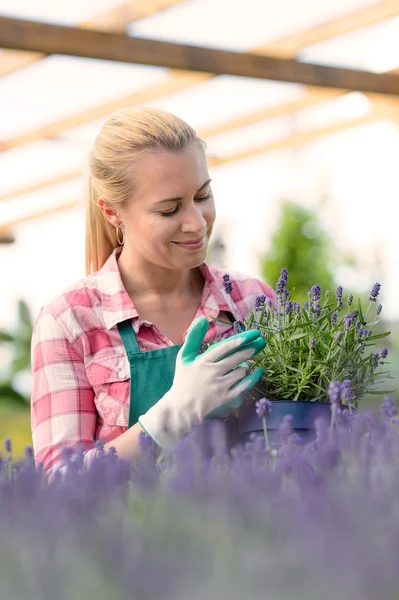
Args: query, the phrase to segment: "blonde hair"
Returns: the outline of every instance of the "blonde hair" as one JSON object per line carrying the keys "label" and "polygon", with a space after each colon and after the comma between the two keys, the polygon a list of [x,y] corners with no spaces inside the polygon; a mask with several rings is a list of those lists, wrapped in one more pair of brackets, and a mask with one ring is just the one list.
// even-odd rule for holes
{"label": "blonde hair", "polygon": [[124,109],[117,112],[108,119],[99,132],[89,156],[87,177],[86,224],[86,275],[99,270],[119,244],[116,237],[116,231],[112,224],[106,219],[98,205],[98,199],[102,199],[109,208],[116,209],[124,207],[135,191],[134,160],[147,153],[168,151],[175,152],[183,151],[195,143],[205,150],[205,143],[198,138],[193,128],[180,118],[166,111],[153,108],[145,107]]}

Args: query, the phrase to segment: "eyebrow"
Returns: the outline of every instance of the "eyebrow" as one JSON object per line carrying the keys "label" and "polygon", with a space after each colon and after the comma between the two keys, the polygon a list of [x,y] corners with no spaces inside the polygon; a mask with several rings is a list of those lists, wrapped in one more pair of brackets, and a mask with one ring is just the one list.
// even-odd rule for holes
{"label": "eyebrow", "polygon": [[[164,199],[159,201],[154,204],[157,205],[169,202],[176,201],[180,201],[184,199],[181,197],[171,197],[173,198]],[[213,179],[209,179],[198,189],[196,193],[198,193],[204,189],[205,187],[209,185],[212,180]]]}

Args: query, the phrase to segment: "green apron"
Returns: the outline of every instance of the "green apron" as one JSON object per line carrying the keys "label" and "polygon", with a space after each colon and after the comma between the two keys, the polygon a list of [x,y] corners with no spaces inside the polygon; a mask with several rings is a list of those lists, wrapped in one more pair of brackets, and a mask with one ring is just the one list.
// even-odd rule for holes
{"label": "green apron", "polygon": [[146,412],[171,389],[173,382],[177,355],[182,345],[176,345],[160,349],[141,352],[130,319],[117,325],[126,351],[130,366],[130,398],[128,427],[131,427],[138,422],[138,418]]}

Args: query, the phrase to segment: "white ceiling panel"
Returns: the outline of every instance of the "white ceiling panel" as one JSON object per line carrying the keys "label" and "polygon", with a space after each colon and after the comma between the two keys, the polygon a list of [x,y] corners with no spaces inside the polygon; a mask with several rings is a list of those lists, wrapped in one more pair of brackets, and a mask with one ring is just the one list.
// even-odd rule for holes
{"label": "white ceiling panel", "polygon": [[288,34],[372,4],[375,0],[336,0],[332,2],[322,2],[318,0],[281,0],[277,3],[273,0],[192,0],[186,2],[170,9],[164,13],[159,13],[141,20],[132,24],[129,30],[131,34],[151,38],[203,46],[208,46],[240,51],[245,51]]}
{"label": "white ceiling panel", "polygon": [[6,139],[85,110],[162,81],[167,77],[167,69],[149,67],[70,57],[51,56],[11,75],[0,79],[0,107],[2,114],[7,114],[7,119],[0,119],[0,139]]}
{"label": "white ceiling panel", "polygon": [[[0,154],[0,194],[4,194],[41,181],[49,177],[53,177],[78,168],[82,165],[85,158],[84,148],[74,147],[57,140],[47,141],[43,140]],[[2,205],[0,201],[0,215],[2,210]]]}
{"label": "white ceiling panel", "polygon": [[308,47],[300,53],[300,58],[305,61],[380,72],[399,67],[399,16],[359,30],[348,33]]}
{"label": "white ceiling panel", "polygon": [[0,0],[0,12],[5,16],[15,17],[23,19],[44,21],[68,25],[76,24],[115,7],[122,4],[121,0],[69,0],[66,2],[55,0]]}

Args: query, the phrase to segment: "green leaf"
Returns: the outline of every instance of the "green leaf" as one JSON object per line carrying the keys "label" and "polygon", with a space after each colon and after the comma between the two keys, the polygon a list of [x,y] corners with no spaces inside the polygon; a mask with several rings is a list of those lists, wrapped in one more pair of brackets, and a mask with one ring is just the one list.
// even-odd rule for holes
{"label": "green leaf", "polygon": [[307,332],[303,333],[301,333],[295,334],[289,337],[285,340],[284,341],[288,342],[293,341],[299,339],[301,339],[308,336],[310,334]]}
{"label": "green leaf", "polygon": [[379,339],[384,338],[391,334],[390,330],[389,332],[387,332],[370,336],[366,339],[369,341],[371,340],[375,340]]}
{"label": "green leaf", "polygon": [[8,343],[12,343],[16,341],[16,337],[9,333],[4,330],[0,330],[0,342]]}
{"label": "green leaf", "polygon": [[29,407],[29,401],[13,387],[11,383],[2,383],[0,386],[0,403],[11,403],[18,406]]}

